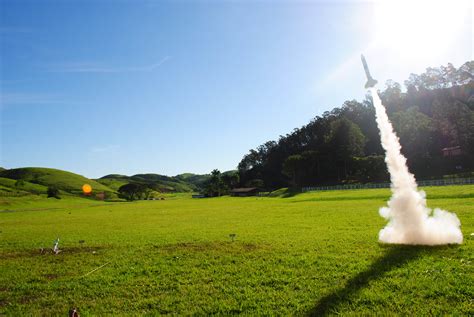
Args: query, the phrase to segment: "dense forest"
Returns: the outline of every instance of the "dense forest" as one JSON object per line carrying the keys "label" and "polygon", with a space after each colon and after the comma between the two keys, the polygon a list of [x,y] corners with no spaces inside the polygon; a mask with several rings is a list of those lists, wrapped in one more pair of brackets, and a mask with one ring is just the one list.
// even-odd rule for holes
{"label": "dense forest", "polygon": [[[240,185],[272,189],[289,186],[293,187],[360,182],[377,182],[389,180],[384,160],[384,154],[375,120],[375,112],[371,98],[368,94],[362,102],[354,100],[347,101],[341,106],[314,118],[307,124],[280,138],[276,141],[269,141],[250,151],[242,159],[238,166]],[[429,68],[421,75],[411,74],[404,84],[407,91],[403,91],[400,84],[390,80],[386,82],[384,89],[379,92],[390,119],[399,138],[411,172],[419,179],[439,178],[447,174],[459,174],[471,172],[474,168],[474,61],[470,61],[457,68],[450,64],[436,68]]]}

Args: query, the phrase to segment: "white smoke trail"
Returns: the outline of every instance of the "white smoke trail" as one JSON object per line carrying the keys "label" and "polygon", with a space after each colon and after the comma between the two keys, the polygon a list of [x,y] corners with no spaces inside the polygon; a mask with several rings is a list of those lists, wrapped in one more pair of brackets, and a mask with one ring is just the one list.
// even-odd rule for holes
{"label": "white smoke trail", "polygon": [[376,120],[380,132],[382,145],[386,153],[385,159],[390,175],[392,196],[388,203],[388,207],[381,207],[379,213],[390,222],[379,232],[379,240],[385,243],[427,245],[437,245],[454,243],[458,244],[462,243],[463,239],[459,220],[455,214],[436,208],[433,213],[426,205],[426,195],[424,191],[418,190],[414,175],[410,173],[406,164],[406,159],[400,152],[401,146],[375,88],[370,88],[376,112]]}

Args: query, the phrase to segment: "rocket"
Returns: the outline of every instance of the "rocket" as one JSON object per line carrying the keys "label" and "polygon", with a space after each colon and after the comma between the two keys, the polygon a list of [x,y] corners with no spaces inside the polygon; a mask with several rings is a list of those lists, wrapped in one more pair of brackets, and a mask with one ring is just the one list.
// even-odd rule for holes
{"label": "rocket", "polygon": [[367,63],[365,59],[364,55],[361,55],[361,59],[365,72],[366,76],[368,80],[366,84],[365,85],[365,89],[374,87],[377,83],[377,80],[373,79],[370,74]]}

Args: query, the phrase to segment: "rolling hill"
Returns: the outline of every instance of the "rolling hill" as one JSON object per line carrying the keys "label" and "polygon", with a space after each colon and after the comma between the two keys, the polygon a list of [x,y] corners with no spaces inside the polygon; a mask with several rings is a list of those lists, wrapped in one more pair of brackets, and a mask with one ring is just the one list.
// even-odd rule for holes
{"label": "rolling hill", "polygon": [[[0,184],[5,187],[11,188],[14,187],[17,180],[22,180],[24,185],[23,190],[30,192],[35,193],[35,190],[42,192],[49,186],[53,186],[65,192],[73,194],[78,194],[82,193],[82,187],[84,184],[88,184],[92,186],[94,192],[114,192],[114,190],[98,182],[77,174],[61,170],[48,168],[27,167],[25,168],[19,168],[0,171],[0,178],[4,178]],[[5,179],[13,180],[12,183]],[[42,187],[37,187],[39,185]]]}
{"label": "rolling hill", "polygon": [[188,173],[172,177],[158,174],[146,173],[148,174],[137,174],[132,176],[128,176],[116,174],[110,174],[96,180],[98,182],[115,190],[128,183],[140,183],[145,184],[159,192],[191,192],[198,191],[206,180],[208,179],[208,175],[199,175]]}
{"label": "rolling hill", "polygon": [[199,191],[210,176],[208,175],[200,175],[189,173],[181,174],[173,177],[151,173],[129,176],[117,174],[112,174],[104,176],[98,179],[90,179],[78,174],[57,169],[32,167],[26,167],[24,168],[6,169],[0,168],[0,193],[9,194],[15,193],[19,195],[29,194],[46,194],[48,186],[53,186],[59,189],[61,192],[76,195],[82,194],[82,186],[87,183],[93,188],[93,192],[104,192],[112,194],[110,197],[115,197],[120,187],[129,183],[139,183],[144,184],[158,193],[177,192],[192,192]]}
{"label": "rolling hill", "polygon": [[25,181],[18,182],[18,180],[7,178],[0,177],[0,192],[14,192],[22,194],[22,193],[45,194],[47,191],[47,187],[42,185],[32,183]]}
{"label": "rolling hill", "polygon": [[176,175],[174,178],[196,186],[198,188],[202,188],[207,181],[209,180],[210,176],[209,174],[204,174],[200,175],[200,174],[187,173],[183,173],[183,174]]}

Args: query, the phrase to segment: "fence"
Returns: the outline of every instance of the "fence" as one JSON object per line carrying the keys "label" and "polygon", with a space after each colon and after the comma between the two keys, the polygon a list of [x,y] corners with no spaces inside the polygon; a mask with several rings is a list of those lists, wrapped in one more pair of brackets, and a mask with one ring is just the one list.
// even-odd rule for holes
{"label": "fence", "polygon": [[[390,188],[391,183],[370,183],[366,184],[358,184],[338,185],[330,186],[308,187],[303,187],[302,192],[316,191],[331,190],[339,190],[362,189],[385,188]],[[474,184],[474,178],[455,178],[453,179],[427,180],[417,181],[418,186],[438,186],[459,185],[463,185]]]}

